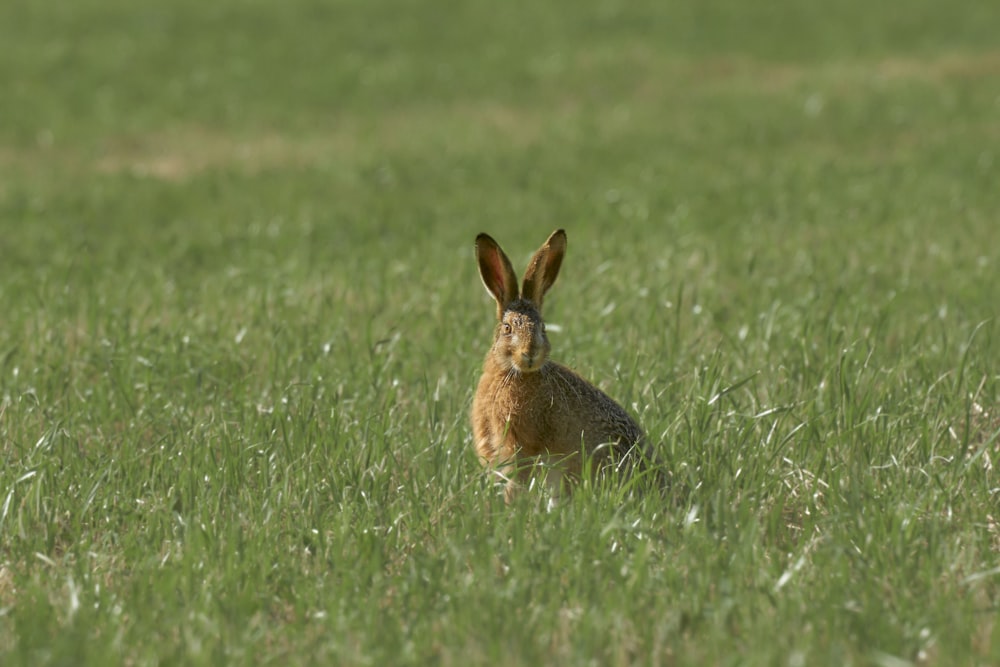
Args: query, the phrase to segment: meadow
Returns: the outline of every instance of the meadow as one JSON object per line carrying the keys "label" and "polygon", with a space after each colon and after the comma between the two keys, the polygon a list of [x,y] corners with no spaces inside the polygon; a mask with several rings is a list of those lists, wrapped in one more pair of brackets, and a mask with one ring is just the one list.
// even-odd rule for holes
{"label": "meadow", "polygon": [[[4,0],[0,8],[0,657],[2,665],[880,665],[1000,665],[1000,333],[997,322],[1000,233],[1000,4],[969,0],[943,3],[554,0],[550,2],[172,0],[168,2]],[[624,404],[650,434],[672,483],[664,495],[637,485],[585,485],[551,512],[538,492],[507,506],[472,454],[467,411],[493,328],[494,307],[476,273],[472,241],[483,230],[498,239],[519,269],[550,231],[567,229],[568,256],[546,304],[554,358],[572,366]]]}

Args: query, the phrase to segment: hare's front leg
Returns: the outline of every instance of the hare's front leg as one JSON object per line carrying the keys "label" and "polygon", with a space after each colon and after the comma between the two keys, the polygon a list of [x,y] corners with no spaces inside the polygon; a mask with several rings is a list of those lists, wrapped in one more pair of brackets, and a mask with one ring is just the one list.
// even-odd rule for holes
{"label": "hare's front leg", "polygon": [[516,465],[508,469],[513,476],[509,477],[505,492],[505,500],[510,503],[522,488],[534,489],[537,485],[543,488],[552,505],[561,497],[570,493],[574,482],[579,478],[579,457],[575,455],[566,456],[543,453],[532,457],[521,456],[516,459]]}

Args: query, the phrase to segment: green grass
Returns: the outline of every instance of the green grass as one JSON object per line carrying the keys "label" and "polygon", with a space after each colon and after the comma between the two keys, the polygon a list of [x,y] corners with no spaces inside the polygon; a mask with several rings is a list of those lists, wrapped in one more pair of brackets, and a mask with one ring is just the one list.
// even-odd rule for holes
{"label": "green grass", "polygon": [[[997,279],[1000,262],[1000,8],[986,2],[835,3],[651,2],[235,2],[87,0],[56,4],[9,0],[0,5],[0,657],[2,665],[90,664],[797,665],[988,665],[1000,663],[1000,524]],[[586,487],[551,513],[530,493],[510,508],[480,472],[470,442],[467,410],[492,328],[493,307],[477,278],[471,243],[480,230],[496,237],[519,266],[556,226],[569,232],[568,259],[546,305],[555,356],[595,380],[640,418],[676,482],[667,498]]]}

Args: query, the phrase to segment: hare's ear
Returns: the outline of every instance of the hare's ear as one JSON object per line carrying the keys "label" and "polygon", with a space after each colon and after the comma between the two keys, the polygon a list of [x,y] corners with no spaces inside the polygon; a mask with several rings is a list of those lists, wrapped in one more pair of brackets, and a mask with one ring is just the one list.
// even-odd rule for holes
{"label": "hare's ear", "polygon": [[476,255],[480,274],[483,284],[496,301],[498,320],[502,317],[503,312],[510,303],[518,298],[518,291],[517,278],[509,259],[494,239],[482,232],[476,239]]}
{"label": "hare's ear", "polygon": [[537,308],[541,310],[544,295],[555,282],[566,250],[567,241],[565,231],[561,229],[552,233],[548,239],[534,255],[531,260],[525,273],[522,290],[522,296],[534,303]]}

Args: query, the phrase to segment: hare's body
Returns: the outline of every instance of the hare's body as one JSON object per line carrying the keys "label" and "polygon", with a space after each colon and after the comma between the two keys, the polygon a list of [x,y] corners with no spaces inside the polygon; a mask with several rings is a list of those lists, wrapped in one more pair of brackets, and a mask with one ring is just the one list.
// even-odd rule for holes
{"label": "hare's body", "polygon": [[512,467],[533,463],[552,464],[549,474],[557,480],[564,474],[579,478],[583,465],[581,454],[589,455],[596,470],[610,462],[625,460],[643,435],[639,425],[608,396],[565,366],[548,360],[537,372],[525,373],[504,370],[488,359],[476,393],[473,407],[475,447],[481,461],[503,472]]}
{"label": "hare's body", "polygon": [[546,478],[550,486],[561,488],[563,479],[578,480],[585,467],[596,473],[610,465],[642,460],[643,431],[627,412],[606,394],[568,368],[548,359],[549,345],[541,315],[542,298],[556,278],[566,246],[565,234],[560,229],[536,252],[525,275],[523,292],[519,290],[510,262],[494,240],[482,233],[477,239],[477,256],[484,284],[497,301],[497,323],[494,342],[487,356],[473,403],[472,420],[476,450],[481,462],[508,480],[508,499],[518,483],[529,479],[536,464],[546,465]]}

